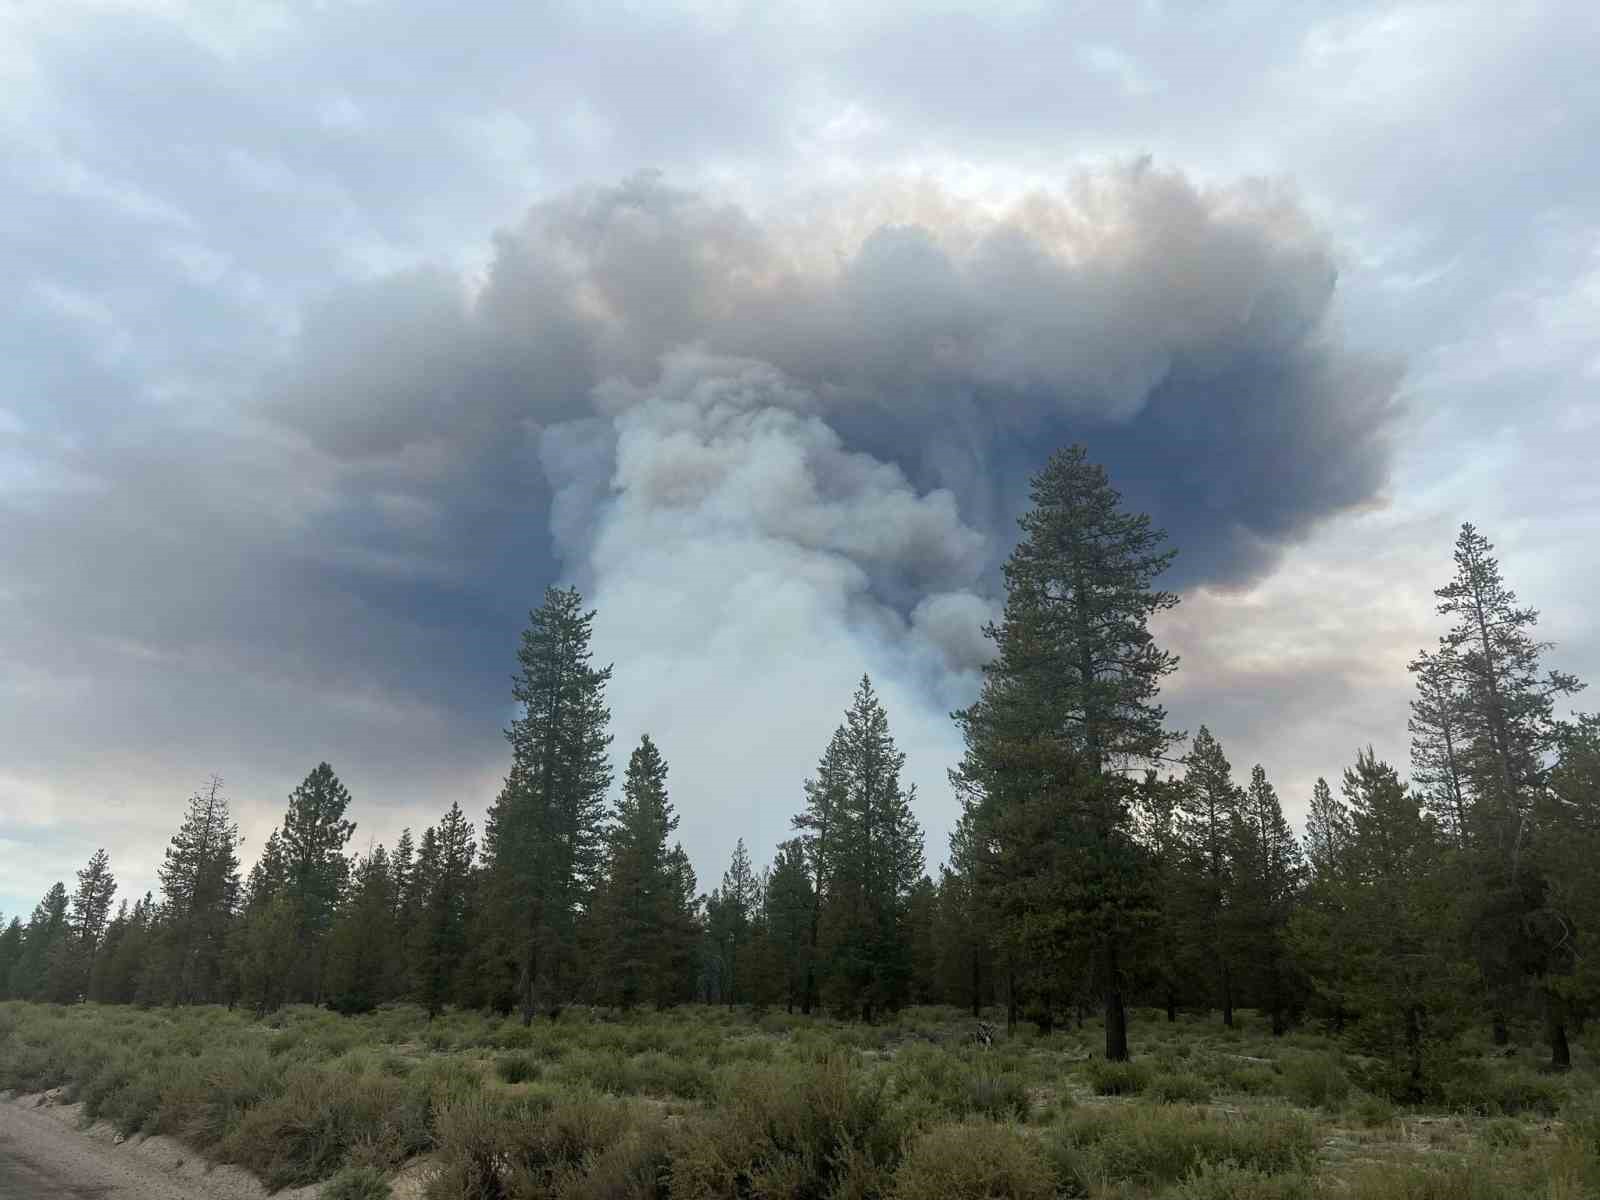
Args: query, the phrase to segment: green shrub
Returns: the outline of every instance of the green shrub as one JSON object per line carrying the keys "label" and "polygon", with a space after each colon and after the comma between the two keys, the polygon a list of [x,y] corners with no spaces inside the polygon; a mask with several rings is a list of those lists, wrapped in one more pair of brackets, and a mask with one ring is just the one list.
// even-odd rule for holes
{"label": "green shrub", "polygon": [[1144,1094],[1161,1103],[1197,1103],[1209,1100],[1213,1091],[1210,1083],[1199,1075],[1187,1072],[1156,1075]]}
{"label": "green shrub", "polygon": [[1288,1098],[1307,1106],[1333,1109],[1343,1104],[1350,1092],[1350,1081],[1339,1063],[1329,1054],[1296,1054],[1284,1061],[1280,1081],[1283,1092]]}
{"label": "green shrub", "polygon": [[512,1085],[537,1079],[542,1071],[542,1064],[535,1056],[526,1052],[501,1054],[495,1061],[495,1072],[500,1079]]}
{"label": "green shrub", "polygon": [[676,1139],[671,1169],[671,1195],[697,1197],[752,1196],[814,1196],[872,1194],[897,1160],[908,1129],[904,1111],[890,1103],[884,1075],[873,1077],[852,1067],[849,1057],[837,1054],[822,1062],[731,1069],[713,1106],[686,1124]]}
{"label": "green shrub", "polygon": [[1310,1162],[1317,1144],[1314,1127],[1302,1115],[1286,1112],[1237,1116],[1211,1115],[1205,1109],[1174,1106],[1155,1108],[1133,1105],[1074,1110],[1060,1125],[1052,1145],[1052,1156],[1062,1183],[1079,1194],[1108,1183],[1131,1182],[1149,1187],[1181,1180],[1206,1163],[1225,1163],[1270,1174],[1299,1169]]}
{"label": "green shrub", "polygon": [[1398,1110],[1392,1101],[1383,1096],[1363,1094],[1354,1107],[1354,1114],[1366,1127],[1373,1128],[1387,1125],[1395,1119]]}
{"label": "green shrub", "polygon": [[1095,1094],[1104,1096],[1137,1094],[1144,1090],[1150,1079],[1150,1070],[1142,1064],[1131,1062],[1114,1062],[1101,1059],[1092,1059],[1084,1066],[1084,1075]]}
{"label": "green shrub", "polygon": [[245,1111],[237,1126],[218,1145],[219,1158],[253,1169],[273,1189],[317,1182],[334,1174],[357,1143],[390,1144],[401,1157],[418,1153],[430,1144],[428,1097],[417,1089],[386,1075],[373,1073],[357,1076],[305,1067],[291,1072],[283,1092]]}
{"label": "green shrub", "polygon": [[985,1121],[971,1121],[958,1125],[946,1125],[927,1130],[912,1140],[894,1177],[891,1195],[897,1200],[1052,1200],[1056,1193],[1055,1178],[1036,1143],[1012,1128]]}
{"label": "green shrub", "polygon": [[1171,1200],[1312,1200],[1314,1193],[1311,1178],[1303,1172],[1295,1171],[1285,1174],[1273,1174],[1231,1163],[1208,1163],[1199,1164],[1170,1194]]}
{"label": "green shrub", "polygon": [[320,1200],[389,1200],[392,1195],[391,1187],[381,1171],[369,1166],[349,1166],[337,1173],[320,1191]]}
{"label": "green shrub", "polygon": [[1551,1077],[1538,1075],[1524,1068],[1498,1071],[1479,1060],[1465,1060],[1455,1064],[1440,1077],[1433,1090],[1433,1098],[1451,1109],[1485,1116],[1530,1113],[1542,1116],[1552,1116],[1559,1112],[1570,1092],[1562,1083]]}

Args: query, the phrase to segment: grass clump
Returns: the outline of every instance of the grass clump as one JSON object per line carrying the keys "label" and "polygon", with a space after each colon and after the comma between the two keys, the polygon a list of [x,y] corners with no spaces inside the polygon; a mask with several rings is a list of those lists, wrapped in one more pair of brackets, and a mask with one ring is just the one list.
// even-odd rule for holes
{"label": "grass clump", "polygon": [[885,1188],[910,1128],[887,1094],[885,1077],[856,1070],[847,1056],[835,1055],[820,1063],[746,1068],[731,1074],[714,1106],[686,1126],[675,1142],[671,1170],[671,1195],[700,1197],[875,1195]]}
{"label": "grass clump", "polygon": [[998,1056],[979,1052],[956,1053],[940,1047],[912,1044],[899,1050],[890,1073],[897,1094],[933,1113],[958,1119],[976,1115],[996,1120],[1027,1119],[1031,1105],[1021,1073]]}
{"label": "grass clump", "polygon": [[1300,1169],[1310,1164],[1317,1142],[1313,1125],[1299,1114],[1271,1112],[1236,1116],[1213,1115],[1200,1108],[1172,1106],[1157,1108],[1130,1106],[1076,1110],[1069,1114],[1057,1131],[1053,1151],[1059,1178],[1072,1194],[1083,1195],[1106,1185],[1126,1182],[1151,1187],[1178,1182],[1207,1164],[1227,1164],[1272,1175]]}
{"label": "grass clump", "polygon": [[347,1166],[330,1179],[320,1192],[320,1200],[389,1200],[392,1195],[391,1187],[382,1172],[372,1166]]}
{"label": "grass clump", "polygon": [[1331,1054],[1296,1054],[1284,1061],[1281,1072],[1280,1085],[1285,1096],[1302,1105],[1333,1110],[1342,1105],[1349,1095],[1351,1088],[1350,1080],[1336,1059]]}
{"label": "grass clump", "polygon": [[1143,1094],[1160,1103],[1200,1103],[1209,1100],[1212,1094],[1212,1086],[1206,1079],[1192,1072],[1176,1072],[1156,1076]]}
{"label": "grass clump", "polygon": [[1151,1076],[1150,1070],[1144,1064],[1129,1062],[1114,1062],[1101,1059],[1091,1059],[1084,1068],[1084,1075],[1091,1088],[1096,1094],[1104,1096],[1121,1096],[1138,1094],[1148,1086]]}
{"label": "grass clump", "polygon": [[1299,1170],[1278,1175],[1228,1162],[1214,1163],[1201,1163],[1175,1189],[1165,1194],[1172,1200],[1313,1200],[1315,1193],[1311,1177]]}
{"label": "grass clump", "polygon": [[542,1070],[542,1062],[531,1053],[524,1051],[501,1054],[495,1059],[495,1073],[503,1081],[510,1084],[518,1084],[538,1079]]}
{"label": "grass clump", "polygon": [[891,1194],[894,1200],[1053,1200],[1056,1194],[1055,1178],[1037,1144],[1014,1128],[987,1121],[970,1121],[957,1125],[943,1125],[926,1130],[911,1141],[894,1179]]}

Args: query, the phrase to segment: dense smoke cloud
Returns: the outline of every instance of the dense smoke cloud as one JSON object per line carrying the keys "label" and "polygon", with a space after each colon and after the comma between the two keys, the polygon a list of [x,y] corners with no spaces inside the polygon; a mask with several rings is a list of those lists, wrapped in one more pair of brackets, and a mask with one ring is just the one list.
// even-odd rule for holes
{"label": "dense smoke cloud", "polygon": [[[496,241],[495,259],[478,293],[440,274],[407,275],[341,298],[307,321],[305,356],[274,411],[332,455],[355,462],[418,456],[413,487],[428,492],[453,463],[480,477],[486,463],[537,458],[567,496],[602,494],[611,456],[567,422],[616,418],[656,388],[666,355],[687,346],[774,367],[846,446],[898,466],[917,490],[950,489],[963,519],[995,540],[988,558],[1004,552],[1025,479],[1054,445],[1084,439],[1134,503],[1149,508],[1182,548],[1184,581],[1239,582],[1269,566],[1275,552],[1333,513],[1373,501],[1386,481],[1395,371],[1344,349],[1326,331],[1336,275],[1328,250],[1292,201],[1260,185],[1203,192],[1180,175],[1143,164],[1082,177],[1059,195],[1036,195],[998,214],[928,193],[872,193],[810,222],[764,226],[742,211],[645,176],[544,203]],[[920,567],[907,559],[874,581],[906,609],[918,600]],[[564,545],[576,537],[570,509],[558,518]],[[568,444],[584,463],[561,462]]]}
{"label": "dense smoke cloud", "polygon": [[1257,184],[1208,191],[1141,161],[995,211],[929,191],[873,190],[780,224],[646,175],[542,203],[496,241],[491,267],[475,285],[437,273],[410,274],[336,298],[307,324],[301,362],[272,401],[270,414],[359,475],[381,480],[395,517],[366,506],[387,539],[453,565],[480,607],[444,606],[464,645],[482,641],[471,620],[560,576],[577,582],[600,611],[597,651],[618,666],[612,701],[622,747],[647,728],[667,748],[678,789],[717,802],[688,804],[685,834],[702,864],[722,858],[736,829],[763,847],[782,837],[798,783],[861,671],[870,670],[890,696],[901,741],[928,749],[912,766],[938,829],[949,803],[942,776],[955,748],[947,713],[973,696],[999,594],[998,565],[1011,546],[1029,475],[1055,446],[1082,439],[1130,500],[1170,530],[1181,555],[1171,583],[1245,584],[1323,518],[1379,498],[1388,469],[1395,371],[1343,348],[1327,329],[1336,276],[1328,248],[1289,198]]}
{"label": "dense smoke cloud", "polygon": [[[1028,476],[1055,446],[1082,439],[1134,505],[1149,510],[1182,551],[1174,584],[1248,582],[1325,517],[1380,498],[1388,467],[1394,372],[1343,347],[1327,328],[1336,274],[1327,248],[1291,200],[1257,185],[1203,191],[1178,174],[1135,163],[996,210],[926,189],[873,188],[767,219],[647,175],[554,198],[498,237],[482,277],[421,268],[347,287],[304,311],[295,347],[247,411],[47,447],[35,459],[62,484],[7,514],[0,550],[28,585],[9,596],[15,678],[39,680],[28,745],[67,761],[77,686],[130,717],[108,728],[96,779],[138,772],[152,745],[185,744],[199,772],[220,764],[252,794],[243,811],[258,837],[278,806],[285,764],[331,758],[378,808],[425,821],[448,779],[492,790],[516,636],[546,583],[572,580],[600,610],[596,653],[618,665],[612,697],[619,756],[648,728],[668,752],[689,848],[704,871],[742,834],[762,853],[784,834],[799,784],[865,669],[884,690],[939,857],[951,800],[943,776],[958,750],[948,713],[973,697]],[[80,563],[94,563],[101,583],[82,587]]]}

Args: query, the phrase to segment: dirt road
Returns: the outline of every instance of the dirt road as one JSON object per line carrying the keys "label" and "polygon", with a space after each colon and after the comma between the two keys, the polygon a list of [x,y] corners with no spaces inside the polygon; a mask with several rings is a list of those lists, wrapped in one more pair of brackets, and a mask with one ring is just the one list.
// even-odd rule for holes
{"label": "dirt road", "polygon": [[[89,1133],[77,1128],[78,1109],[37,1104],[34,1097],[0,1103],[0,1200],[258,1200],[267,1194],[260,1184],[244,1172],[224,1166],[210,1170],[178,1144],[162,1137],[116,1144],[113,1132],[102,1126]],[[277,1195],[310,1200],[318,1189],[306,1188]]]}

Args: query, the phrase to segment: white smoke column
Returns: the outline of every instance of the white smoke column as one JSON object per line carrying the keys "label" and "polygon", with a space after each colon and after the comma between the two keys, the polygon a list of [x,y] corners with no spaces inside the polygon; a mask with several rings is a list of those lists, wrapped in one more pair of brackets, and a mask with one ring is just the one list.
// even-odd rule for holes
{"label": "white smoke column", "polygon": [[[977,629],[990,610],[972,591],[983,561],[984,537],[961,521],[949,492],[917,494],[897,467],[847,449],[819,415],[814,397],[765,364],[686,352],[667,357],[659,383],[645,390],[615,383],[599,389],[598,405],[614,422],[617,437],[611,493],[591,510],[586,562],[599,654],[617,668],[610,691],[619,764],[646,730],[664,747],[685,842],[701,849],[701,867],[718,869],[740,835],[764,861],[801,805],[801,788],[864,671],[871,674],[889,706],[892,728],[923,794],[919,813],[930,828],[929,862],[942,859],[952,803],[943,775],[959,750],[948,707],[976,689]],[[879,597],[908,589],[928,596],[908,621]],[[569,478],[561,494],[570,498],[596,492]]]}

